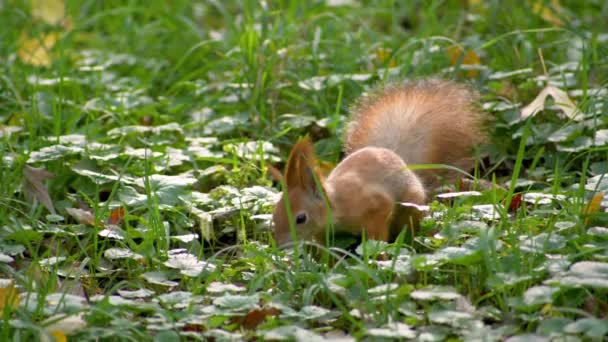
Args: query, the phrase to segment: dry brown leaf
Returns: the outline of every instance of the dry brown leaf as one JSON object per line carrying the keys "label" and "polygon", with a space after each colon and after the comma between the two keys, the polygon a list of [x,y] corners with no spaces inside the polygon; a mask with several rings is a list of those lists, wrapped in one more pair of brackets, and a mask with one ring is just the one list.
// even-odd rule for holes
{"label": "dry brown leaf", "polygon": [[191,213],[197,217],[199,221],[199,232],[201,236],[204,241],[212,241],[215,237],[213,227],[213,216],[209,213],[194,207],[191,208]]}
{"label": "dry brown leaf", "polygon": [[51,50],[59,38],[59,34],[55,32],[51,32],[43,36],[31,38],[23,32],[19,40],[19,46],[18,55],[22,62],[36,66],[49,66],[52,61]]}
{"label": "dry brown leaf", "polygon": [[108,224],[113,225],[118,225],[123,221],[125,214],[125,209],[122,207],[117,207],[119,208],[114,209],[110,212],[110,216],[108,219]]}
{"label": "dry brown leaf", "polygon": [[75,208],[66,208],[67,213],[71,216],[79,223],[94,226],[95,224],[95,218],[93,213],[89,211],[81,209]]}
{"label": "dry brown leaf", "polygon": [[514,194],[509,205],[509,210],[510,212],[514,212],[518,210],[521,206],[523,198],[523,195],[521,194]]}
{"label": "dry brown leaf", "polygon": [[54,175],[42,168],[34,168],[26,165],[24,170],[23,187],[25,198],[34,205],[39,201],[51,214],[56,214],[55,209],[46,186],[43,182],[54,177]]}
{"label": "dry brown leaf", "polygon": [[268,177],[272,180],[277,182],[281,182],[283,179],[283,177],[279,169],[273,166],[274,165],[267,164]]}
{"label": "dry brown leaf", "polygon": [[547,96],[552,96],[555,103],[555,106],[559,108],[568,118],[579,121],[583,119],[581,113],[576,106],[568,96],[568,93],[552,85],[548,85],[543,89],[533,101],[521,110],[521,118],[525,119],[536,114],[544,109]]}
{"label": "dry brown leaf", "polygon": [[266,308],[254,309],[245,315],[242,322],[242,326],[246,329],[251,330],[256,328],[260,324],[269,316],[278,316],[281,312],[279,309],[270,307]]}

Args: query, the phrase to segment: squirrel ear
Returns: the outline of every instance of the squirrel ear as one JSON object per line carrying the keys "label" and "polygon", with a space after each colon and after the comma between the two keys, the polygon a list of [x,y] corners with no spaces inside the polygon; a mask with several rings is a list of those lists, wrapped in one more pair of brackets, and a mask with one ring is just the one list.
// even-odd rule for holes
{"label": "squirrel ear", "polygon": [[314,155],[312,143],[308,137],[304,137],[297,142],[292,149],[287,164],[285,175],[285,181],[288,188],[299,187],[309,188],[311,186],[315,187],[314,174],[313,176],[314,168]]}
{"label": "squirrel ear", "polygon": [[319,176],[313,168],[313,166],[306,165],[303,171],[300,176],[301,176],[301,183],[306,190],[312,192],[316,197],[321,193],[318,190],[317,184],[315,180],[315,176],[320,182]]}

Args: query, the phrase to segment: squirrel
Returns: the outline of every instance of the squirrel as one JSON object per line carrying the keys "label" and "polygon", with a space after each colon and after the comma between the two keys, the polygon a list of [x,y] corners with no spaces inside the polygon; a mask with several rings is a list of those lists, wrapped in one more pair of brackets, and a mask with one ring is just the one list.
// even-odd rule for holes
{"label": "squirrel", "polygon": [[404,201],[420,205],[425,204],[429,192],[440,184],[441,180],[454,180],[458,176],[453,170],[445,169],[409,170],[407,164],[445,164],[466,170],[474,167],[473,149],[485,141],[484,120],[476,105],[479,94],[464,84],[442,79],[427,79],[388,84],[379,87],[357,101],[351,110],[351,117],[345,128],[343,140],[346,157],[324,178],[316,168],[314,150],[311,140],[307,137],[301,139],[293,146],[288,159],[283,180],[286,188],[274,207],[273,216],[274,235],[277,246],[291,242],[292,236],[289,219],[291,219],[298,239],[324,241],[327,226],[333,225],[335,231],[346,232],[360,235],[364,232],[368,239],[389,241],[399,234],[406,223],[414,231],[422,215],[416,209],[398,204]]}

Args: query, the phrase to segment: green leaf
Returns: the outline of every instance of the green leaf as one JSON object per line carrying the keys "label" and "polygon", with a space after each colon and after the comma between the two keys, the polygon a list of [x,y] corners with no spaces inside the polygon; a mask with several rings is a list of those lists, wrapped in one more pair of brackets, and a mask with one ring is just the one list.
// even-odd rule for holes
{"label": "green leaf", "polygon": [[587,234],[591,236],[594,236],[604,238],[608,238],[608,228],[604,227],[592,227],[587,230]]}
{"label": "green leaf", "polygon": [[569,324],[565,326],[564,330],[566,333],[581,334],[581,333],[590,338],[598,339],[604,337],[608,334],[608,320],[603,319],[591,318],[582,318],[574,322]]}
{"label": "green leaf", "polygon": [[374,337],[392,339],[413,339],[417,337],[417,332],[408,325],[400,322],[396,322],[391,324],[388,324],[381,328],[371,328],[366,331],[366,335]]}
{"label": "green leaf", "polygon": [[435,252],[445,258],[449,262],[455,264],[468,266],[477,263],[481,259],[482,255],[478,245],[480,240],[476,237],[470,239],[461,246],[459,247],[453,246],[449,246],[442,249],[437,252]]}
{"label": "green leaf", "polygon": [[261,332],[260,335],[266,340],[289,340],[299,342],[320,342],[325,340],[322,336],[315,333],[311,331],[292,325],[287,325],[267,331]]}
{"label": "green leaf", "polygon": [[14,261],[14,259],[12,257],[1,252],[0,253],[0,263],[10,263]]}
{"label": "green leaf", "polygon": [[550,342],[551,340],[547,337],[536,334],[520,334],[522,335],[518,335],[512,336],[506,339],[505,342]]}
{"label": "green leaf", "polygon": [[181,339],[178,333],[174,331],[169,330],[165,330],[157,333],[154,337],[154,342],[176,342],[181,340]]}
{"label": "green leaf", "polygon": [[148,282],[152,284],[170,287],[174,287],[178,285],[179,285],[179,283],[175,281],[169,280],[167,272],[159,271],[161,272],[147,272],[142,274],[141,277],[143,278]]}
{"label": "green leaf", "polygon": [[331,311],[325,308],[313,305],[308,305],[301,308],[300,311],[288,313],[281,315],[282,318],[297,318],[303,320],[319,320],[330,316],[334,316]]}
{"label": "green leaf", "polygon": [[214,294],[218,293],[231,292],[242,292],[246,290],[246,288],[245,287],[229,283],[212,282],[207,286],[206,290],[208,293],[212,293]]}
{"label": "green leaf", "polygon": [[585,184],[585,189],[591,191],[595,191],[608,192],[608,173],[604,174],[597,175],[588,179],[586,185]]}
{"label": "green leaf", "polygon": [[447,286],[436,286],[432,285],[425,288],[416,290],[410,293],[411,298],[421,301],[446,300],[453,300],[458,299],[462,297],[454,288]]}
{"label": "green leaf", "polygon": [[32,152],[27,162],[29,164],[45,162],[59,160],[78,155],[86,151],[81,147],[70,145],[71,146],[57,145],[50,146],[44,147],[37,151]]}
{"label": "green leaf", "polygon": [[124,248],[110,248],[104,251],[104,257],[111,260],[124,259],[138,260],[142,260],[143,256],[136,253],[128,249]]}
{"label": "green leaf", "polygon": [[568,287],[590,287],[604,289],[608,289],[608,263],[604,262],[588,261],[582,261],[571,265],[570,269],[565,274],[554,277],[545,281],[546,284],[563,286]]}
{"label": "green leaf", "polygon": [[535,286],[527,289],[524,294],[523,300],[525,304],[529,306],[533,306],[543,304],[549,304],[553,302],[553,295],[559,291],[559,289],[554,287],[546,286],[540,285],[542,286]]}
{"label": "green leaf", "polygon": [[446,324],[452,326],[452,327],[463,328],[469,325],[469,323],[475,318],[472,314],[467,312],[452,310],[436,310],[428,314],[428,317],[431,322],[437,324]]}
{"label": "green leaf", "polygon": [[572,319],[561,317],[547,317],[549,318],[542,319],[539,323],[537,330],[537,332],[543,335],[548,336],[559,336],[564,334],[564,329],[567,325],[573,321]]}
{"label": "green leaf", "polygon": [[245,311],[250,310],[258,306],[259,296],[258,294],[248,295],[240,295],[224,294],[224,295],[213,300],[213,304],[221,308],[236,311]]}
{"label": "green leaf", "polygon": [[549,251],[553,251],[562,249],[566,244],[566,239],[564,236],[553,233],[554,234],[546,233],[542,233],[536,236],[529,237],[521,242],[520,249],[525,252],[536,253],[543,253]]}
{"label": "green leaf", "polygon": [[242,334],[238,333],[234,333],[219,329],[211,329],[205,332],[204,331],[203,336],[211,340],[218,341],[227,341],[225,342],[232,341],[240,341],[244,340]]}
{"label": "green leaf", "polygon": [[169,259],[163,264],[168,267],[179,270],[181,274],[191,277],[195,277],[199,276],[203,272],[213,272],[217,266],[209,262],[203,261],[199,261],[197,257],[189,253],[177,253],[175,254],[170,254]]}

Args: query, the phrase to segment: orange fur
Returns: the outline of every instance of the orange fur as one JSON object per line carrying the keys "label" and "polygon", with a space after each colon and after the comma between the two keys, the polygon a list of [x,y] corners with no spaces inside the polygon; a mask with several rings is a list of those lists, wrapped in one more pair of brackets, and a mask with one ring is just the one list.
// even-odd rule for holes
{"label": "orange fur", "polygon": [[[474,166],[474,160],[471,153],[474,147],[485,141],[482,116],[475,104],[478,97],[477,93],[463,84],[439,79],[424,80],[390,84],[372,91],[369,95],[362,97],[353,108],[350,122],[346,126],[344,139],[345,151],[348,154],[367,146],[380,146],[394,151],[409,164],[445,164],[457,167],[468,171]],[[421,170],[416,172],[428,188],[438,186],[437,176],[453,179],[457,174],[443,169]]]}
{"label": "orange fur", "polygon": [[273,214],[275,238],[279,245],[289,242],[292,238],[286,200],[291,208],[292,224],[299,239],[323,241],[328,223],[338,230],[359,234],[364,231],[369,238],[387,241],[395,237],[406,224],[415,230],[421,215],[414,209],[402,207],[399,202],[422,204],[426,201],[426,187],[438,185],[438,177],[455,177],[454,173],[444,170],[424,170],[413,172],[407,168],[406,164],[447,164],[466,169],[473,166],[472,148],[484,141],[481,115],[473,104],[478,95],[466,86],[452,82],[432,79],[425,81],[388,85],[361,99],[353,108],[352,117],[345,130],[344,143],[347,156],[324,180],[315,168],[313,146],[308,138],[301,139],[293,147],[286,166],[284,195],[275,206]]}

